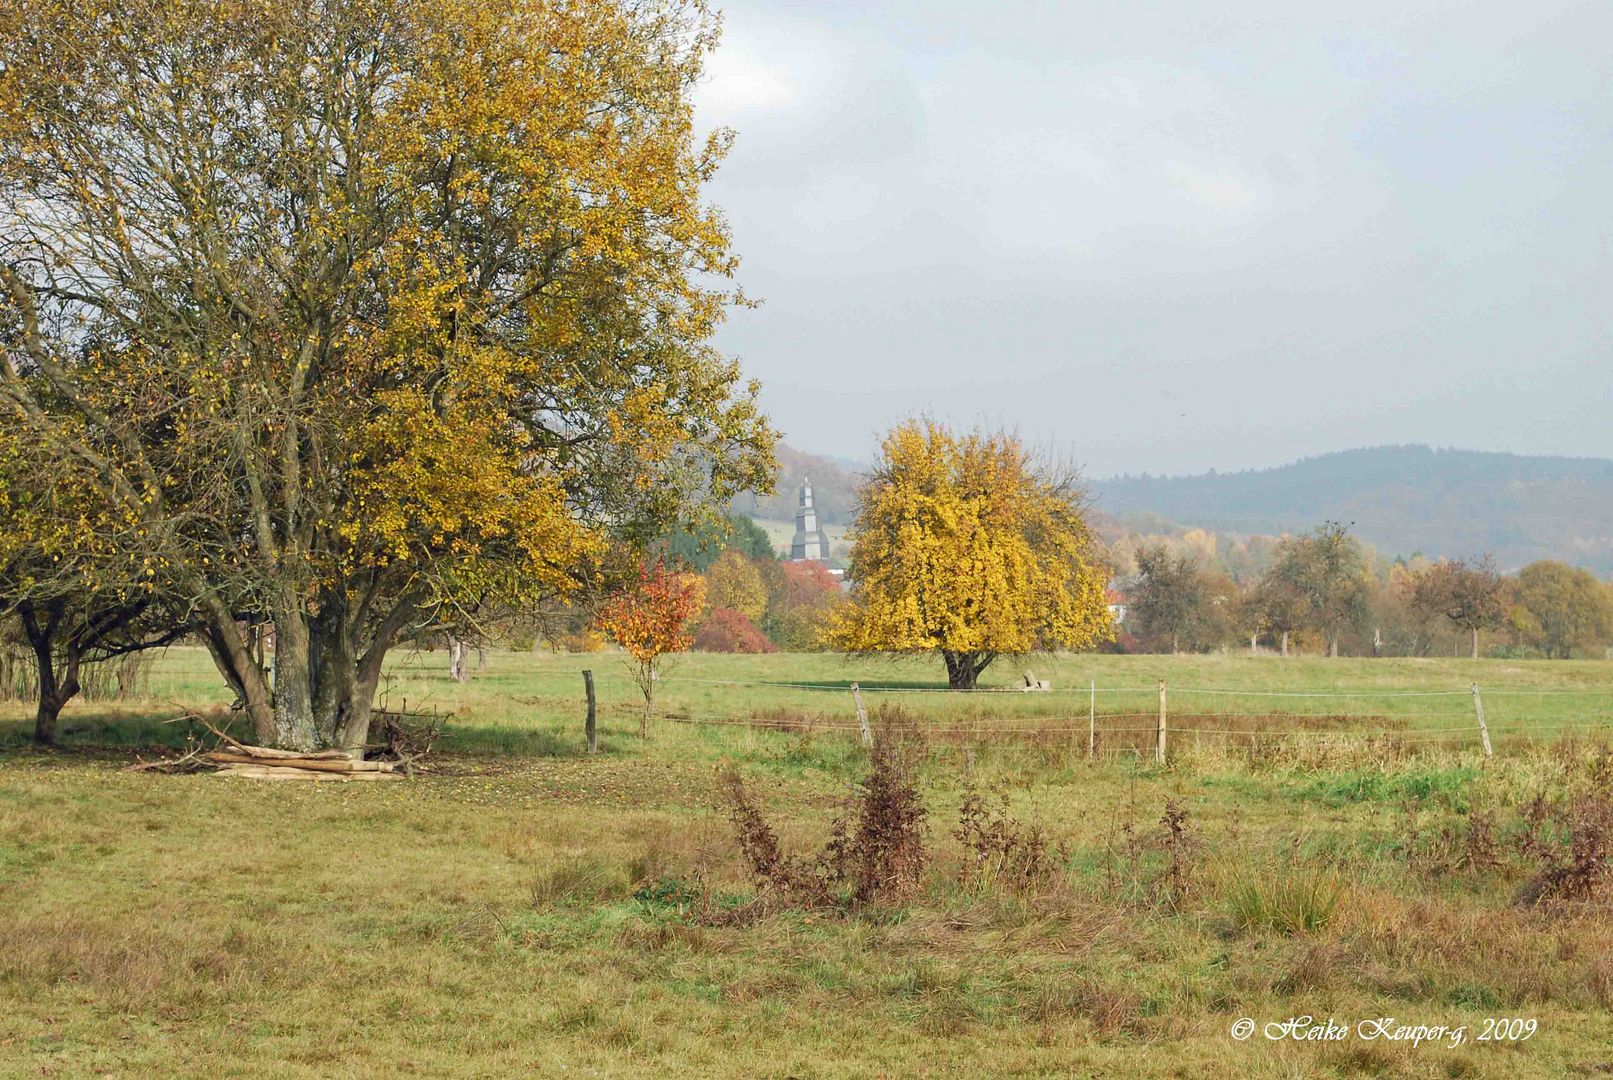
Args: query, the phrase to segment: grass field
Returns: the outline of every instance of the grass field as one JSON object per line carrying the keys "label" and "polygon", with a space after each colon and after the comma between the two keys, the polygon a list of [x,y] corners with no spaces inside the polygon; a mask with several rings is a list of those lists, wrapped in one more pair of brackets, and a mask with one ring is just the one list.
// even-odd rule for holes
{"label": "grass field", "polygon": [[[132,758],[182,743],[187,725],[162,720],[227,705],[204,653],[173,649],[155,671],[150,701],[69,709],[66,748],[46,755],[26,748],[25,709],[0,711],[0,1076],[79,1076],[959,1075],[1548,1077],[1613,1075],[1613,914],[1604,900],[1541,909],[1513,902],[1537,870],[1530,800],[1607,787],[1592,767],[1613,718],[1613,663],[1065,656],[992,669],[986,681],[1008,687],[1027,665],[1055,686],[1051,694],[934,694],[939,663],[850,661],[825,656],[681,657],[666,676],[648,741],[639,741],[635,692],[618,657],[492,654],[465,686],[448,681],[441,653],[401,657],[388,678],[387,705],[452,714],[435,773],[388,784],[298,784],[119,772]],[[745,905],[757,892],[715,793],[718,767],[736,765],[791,851],[816,849],[864,764],[848,687],[857,681],[875,715],[889,707],[931,733],[920,785],[928,811],[929,870],[918,893],[899,903],[843,911]],[[1025,890],[962,882],[956,813],[969,787],[1003,792],[1017,820],[1041,826],[1058,849],[1056,873]],[[1353,1027],[1341,1041],[1232,1039],[1231,1025],[1309,1015]],[[1353,1024],[1392,1016],[1397,1024],[1468,1026],[1462,1044],[1361,1038]],[[599,677],[602,753],[582,753],[582,668]],[[1167,680],[1172,731],[1169,767],[1149,761],[1158,679]],[[1527,1041],[1480,1041],[1486,1019],[1533,1020]],[[1480,684],[1496,756],[1482,758],[1469,686]],[[1096,683],[1100,755],[1085,756],[1091,683]],[[1188,815],[1176,841],[1159,824],[1169,799]]]}

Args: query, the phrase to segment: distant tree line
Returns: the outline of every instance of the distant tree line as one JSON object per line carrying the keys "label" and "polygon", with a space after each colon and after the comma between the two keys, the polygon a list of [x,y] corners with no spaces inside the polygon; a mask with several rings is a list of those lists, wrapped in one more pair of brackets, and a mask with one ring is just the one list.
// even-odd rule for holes
{"label": "distant tree line", "polygon": [[1550,559],[1532,563],[1511,576],[1499,572],[1492,558],[1426,560],[1421,556],[1384,563],[1343,524],[1328,521],[1307,533],[1277,539],[1259,573],[1233,573],[1215,559],[1213,538],[1198,537],[1175,543],[1157,539],[1137,545],[1129,554],[1131,566],[1120,582],[1124,613],[1116,648],[1141,652],[1201,652],[1237,647],[1288,654],[1297,649],[1340,655],[1384,656],[1481,655],[1557,658],[1604,658],[1613,643],[1613,587],[1583,570]]}

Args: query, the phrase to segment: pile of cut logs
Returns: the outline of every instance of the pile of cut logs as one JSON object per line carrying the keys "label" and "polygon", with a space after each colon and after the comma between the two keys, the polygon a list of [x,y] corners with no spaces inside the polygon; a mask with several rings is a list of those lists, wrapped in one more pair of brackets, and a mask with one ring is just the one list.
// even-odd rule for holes
{"label": "pile of cut logs", "polygon": [[379,780],[394,779],[404,775],[395,761],[362,760],[362,751],[327,750],[303,753],[244,745],[232,742],[229,746],[199,754],[200,760],[217,765],[217,775],[248,777],[262,779],[343,780]]}

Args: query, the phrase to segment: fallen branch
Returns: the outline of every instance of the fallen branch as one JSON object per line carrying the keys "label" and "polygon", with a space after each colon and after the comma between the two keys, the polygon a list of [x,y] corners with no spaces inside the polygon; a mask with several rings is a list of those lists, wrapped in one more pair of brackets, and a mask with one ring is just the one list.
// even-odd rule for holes
{"label": "fallen branch", "polygon": [[357,760],[339,752],[334,758],[325,753],[304,755],[288,754],[269,757],[223,751],[214,751],[201,755],[206,761],[226,765],[250,765],[266,768],[288,768],[322,772],[341,773],[374,772],[389,773],[394,771],[394,763],[385,761],[371,761]]}
{"label": "fallen branch", "polygon": [[[201,726],[217,740],[211,750],[195,744],[180,758],[137,763],[122,770],[132,772],[155,771],[178,773],[216,769],[218,774],[266,779],[375,780],[405,776],[427,767],[418,762],[430,753],[433,742],[441,736],[446,717],[434,717],[434,723],[418,727],[402,723],[400,717],[420,714],[377,712],[386,742],[378,746],[310,751],[295,751],[245,744],[194,711],[185,713],[164,723],[190,722]],[[385,758],[365,759],[365,750],[378,750]]]}
{"label": "fallen branch", "polygon": [[221,765],[214,775],[219,776],[234,776],[261,779],[286,780],[340,781],[361,780],[388,780],[400,778],[401,774],[393,772],[369,771],[333,771],[287,766],[271,766],[260,764],[243,764],[234,763]]}
{"label": "fallen branch", "polygon": [[158,771],[166,773],[177,773],[199,771],[207,767],[207,763],[201,760],[202,748],[198,745],[188,750],[184,755],[178,758],[149,761],[139,760],[134,764],[125,767],[119,771],[132,773],[151,771]]}

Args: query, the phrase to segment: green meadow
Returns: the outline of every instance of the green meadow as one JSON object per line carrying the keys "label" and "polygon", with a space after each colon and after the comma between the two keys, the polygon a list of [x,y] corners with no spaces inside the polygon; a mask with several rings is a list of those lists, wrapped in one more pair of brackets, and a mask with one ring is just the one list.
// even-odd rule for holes
{"label": "green meadow", "polygon": [[[940,693],[940,663],[802,655],[677,657],[667,669],[644,740],[639,697],[619,656],[489,652],[463,685],[449,680],[443,653],[399,653],[384,687],[384,706],[445,720],[430,772],[385,783],[299,783],[122,771],[207,735],[189,713],[226,726],[228,701],[204,652],[175,648],[158,661],[142,700],[71,706],[62,750],[30,750],[26,707],[0,706],[0,1064],[4,1076],[909,1076],[1589,1076],[1613,1073],[1613,918],[1606,892],[1547,905],[1519,901],[1587,830],[1583,799],[1607,795],[1613,663],[1073,655],[998,662],[977,694]],[[734,767],[790,854],[816,853],[867,765],[850,687],[859,684],[872,725],[921,741],[927,863],[921,885],[898,903],[811,908],[769,897],[741,856],[715,780]],[[1045,836],[1052,870],[1023,888],[965,873],[958,808],[971,790],[1005,801],[1010,819]],[[1349,1028],[1340,1039],[1267,1038],[1265,1025],[1307,1016]],[[598,685],[600,753],[584,752],[582,670]],[[1168,761],[1153,763],[1161,679],[1166,683]],[[1481,750],[1472,685],[1479,685],[1495,756]],[[1390,1037],[1401,1024],[1464,1030],[1425,1040]],[[1052,690],[1018,692],[1027,667]],[[1244,1017],[1258,1026],[1248,1041],[1231,1034]]]}

